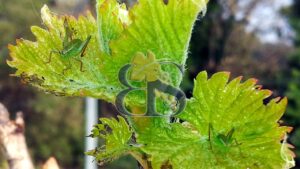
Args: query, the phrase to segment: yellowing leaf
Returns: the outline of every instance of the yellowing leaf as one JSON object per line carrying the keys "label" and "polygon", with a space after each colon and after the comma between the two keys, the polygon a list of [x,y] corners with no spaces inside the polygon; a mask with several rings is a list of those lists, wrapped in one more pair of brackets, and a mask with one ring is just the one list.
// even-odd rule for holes
{"label": "yellowing leaf", "polygon": [[[105,99],[108,101],[112,102],[114,97],[114,91],[117,87],[112,84],[106,83],[109,81],[102,70],[104,60],[108,56],[101,52],[98,46],[97,31],[96,22],[93,16],[89,13],[84,16],[80,16],[77,20],[73,17],[69,16],[60,17],[55,15],[49,10],[47,6],[42,7],[42,18],[48,29],[43,29],[33,25],[31,29],[36,38],[35,43],[27,40],[18,40],[16,46],[10,45],[9,47],[12,60],[7,63],[12,67],[17,68],[16,76],[21,76],[25,82],[28,82],[37,87],[46,91],[57,95],[76,96],[90,96]],[[50,63],[46,63],[49,59],[51,51],[56,50],[62,50],[63,46],[63,40],[61,36],[65,35],[64,21],[67,17],[68,24],[74,31],[74,39],[81,39],[83,42],[88,36],[92,37],[88,45],[84,56],[80,58],[83,64],[84,73],[80,69],[80,63],[71,57],[69,60],[64,59],[58,54],[53,54]],[[71,63],[71,68],[65,72],[64,71],[69,65]]]}
{"label": "yellowing leaf", "polygon": [[133,80],[140,81],[145,80],[149,82],[158,80],[161,72],[161,68],[159,63],[156,61],[155,56],[152,52],[148,52],[147,56],[146,56],[142,53],[138,52],[134,57],[132,61],[132,66],[131,79]]}
{"label": "yellowing leaf", "polygon": [[[57,95],[74,96],[88,96],[103,99],[109,102],[114,102],[116,96],[123,88],[118,79],[118,72],[125,65],[131,62],[137,52],[141,52],[145,53],[150,50],[159,58],[184,64],[187,56],[188,43],[191,35],[191,30],[199,12],[205,8],[206,4],[206,0],[189,0],[171,1],[166,5],[160,0],[141,0],[134,7],[127,10],[124,5],[117,3],[117,0],[97,0],[97,20],[89,13],[85,16],[81,16],[77,19],[71,16],[60,16],[54,15],[46,6],[42,8],[42,19],[46,29],[41,28],[36,26],[32,27],[32,31],[36,38],[35,42],[24,40],[19,40],[15,46],[10,45],[10,55],[13,59],[7,62],[12,67],[17,69],[16,76],[20,76],[25,81],[49,93],[53,93]],[[88,36],[92,36],[84,55],[80,60],[83,64],[84,72],[80,71],[80,63],[76,59],[64,60],[58,54],[53,54],[51,63],[46,63],[49,59],[50,52],[54,50],[62,50],[62,40],[61,35],[65,35],[65,29],[63,24],[65,18],[68,18],[69,26],[75,31],[74,38],[84,41]],[[166,70],[168,79],[172,79],[174,84],[179,85],[181,80],[181,74],[175,69]],[[135,103],[140,101],[142,97],[133,97],[127,103]],[[63,74],[63,70],[67,68],[70,62],[71,68]]]}

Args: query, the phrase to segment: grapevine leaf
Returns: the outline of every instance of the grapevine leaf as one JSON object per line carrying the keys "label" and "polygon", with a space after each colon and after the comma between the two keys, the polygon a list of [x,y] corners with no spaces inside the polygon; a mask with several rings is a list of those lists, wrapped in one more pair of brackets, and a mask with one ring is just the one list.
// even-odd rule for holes
{"label": "grapevine leaf", "polygon": [[148,81],[155,81],[159,79],[159,75],[160,71],[161,68],[159,63],[157,62],[156,61],[154,54],[150,52],[149,51],[147,56],[146,56],[142,53],[137,53],[133,59],[132,62],[132,66],[131,78],[132,80],[141,81],[145,80]]}
{"label": "grapevine leaf", "polygon": [[150,161],[153,169],[161,169],[163,165],[165,168],[182,169],[187,168],[192,169],[196,169],[203,168],[204,163],[212,163],[211,157],[206,154],[207,150],[207,147],[203,146],[205,141],[198,132],[194,130],[179,123],[174,123],[164,127],[154,127],[149,130],[138,137],[138,143],[145,145],[140,148],[148,155]]}
{"label": "grapevine leaf", "polygon": [[[110,42],[110,48],[112,52],[111,60],[106,62],[104,71],[109,73],[109,77],[116,77],[116,73],[126,63],[130,63],[133,57],[139,52],[146,54],[150,51],[155,55],[157,60],[164,60],[173,62],[184,65],[187,58],[187,52],[193,26],[196,19],[200,11],[205,11],[207,0],[169,0],[167,4],[162,0],[139,0],[129,11],[129,18],[131,22],[129,26],[123,31],[119,38]],[[172,67],[168,67],[163,70],[167,73],[167,79],[171,79],[174,86],[178,86],[181,82],[181,72],[180,72]],[[144,129],[143,128],[148,127],[149,123],[163,123],[165,119],[157,120],[159,119],[149,119],[140,118],[134,119],[135,127]],[[141,97],[134,97],[138,99],[133,99],[128,103],[133,104],[141,102]],[[134,112],[136,114],[140,114],[135,112]]]}
{"label": "grapevine leaf", "polygon": [[[76,96],[90,96],[104,99],[111,102],[114,97],[114,91],[117,87],[110,83],[109,80],[102,71],[103,63],[108,56],[102,53],[98,47],[97,32],[96,22],[93,16],[89,13],[84,16],[80,16],[77,21],[74,17],[69,16],[59,17],[55,15],[49,10],[47,6],[42,7],[42,16],[43,22],[48,29],[44,29],[33,25],[31,29],[36,38],[36,42],[21,39],[17,41],[17,46],[9,45],[10,53],[12,60],[7,63],[12,67],[17,68],[16,76],[21,76],[24,82],[28,82],[37,87],[46,91],[57,95]],[[67,20],[68,25],[73,29],[73,39],[79,39],[83,41],[89,36],[92,37],[83,56],[79,58],[83,64],[83,73],[80,69],[80,63],[75,58],[79,56],[73,56],[69,59],[65,59],[57,53],[52,54],[51,62],[47,63],[53,50],[63,50],[63,39],[65,35],[64,21]],[[66,69],[71,63],[71,68],[67,70]]]}
{"label": "grapevine leaf", "polygon": [[133,148],[129,146],[129,142],[131,138],[132,134],[132,133],[128,125],[123,117],[119,116],[118,115],[118,120],[114,119],[102,118],[100,120],[101,123],[96,125],[92,131],[92,137],[97,138],[104,139],[105,143],[105,146],[100,147],[90,151],[87,154],[95,157],[98,162],[101,163],[107,162],[119,157],[120,156],[130,152]]}
{"label": "grapevine leaf", "polygon": [[281,126],[277,123],[285,110],[287,99],[285,98],[281,100],[277,98],[272,100],[268,104],[264,104],[264,100],[272,94],[269,90],[262,90],[260,86],[256,85],[256,79],[251,79],[242,83],[240,78],[236,78],[229,82],[229,74],[225,72],[217,73],[207,80],[207,72],[202,72],[197,76],[193,93],[194,97],[190,99],[184,112],[177,117],[185,122],[165,123],[160,123],[152,124],[136,135],[136,141],[139,146],[134,150],[145,153],[147,158],[151,163],[153,169],[167,168],[180,169],[204,169],[208,168],[215,169],[240,168],[290,168],[295,165],[293,152],[289,149],[293,147],[286,142],[287,134],[292,129],[285,126]]}
{"label": "grapevine leaf", "polygon": [[[256,79],[251,79],[243,83],[240,82],[242,78],[237,78],[228,83],[229,73],[223,72],[215,74],[208,80],[206,72],[201,72],[195,80],[194,97],[190,99],[184,112],[178,117],[190,123],[207,140],[206,146],[209,146],[212,150],[208,153],[212,156],[212,160],[217,160],[218,162],[212,166],[221,164],[226,168],[233,168],[238,165],[241,168],[278,168],[283,167],[289,164],[287,168],[291,168],[294,165],[292,152],[288,148],[286,143],[280,144],[286,134],[290,131],[290,127],[280,126],[278,123],[285,110],[287,99],[285,98],[281,100],[278,98],[271,100],[268,104],[264,104],[264,99],[268,98],[272,93],[268,90],[262,90],[260,86],[256,85]],[[205,168],[212,168],[209,162]],[[229,135],[232,131],[230,139],[224,137]]]}
{"label": "grapevine leaf", "polygon": [[202,72],[197,76],[193,93],[194,97],[190,99],[184,112],[177,117],[186,122],[166,124],[165,126],[153,126],[146,131],[141,133],[137,139],[139,143],[144,144],[141,148],[148,156],[154,169],[159,169],[163,166],[168,166],[167,168],[179,169],[188,168],[192,169],[207,168],[217,169],[236,168],[290,168],[295,165],[292,152],[289,145],[286,141],[286,134],[291,131],[289,127],[281,126],[277,123],[285,110],[287,102],[286,98],[281,100],[277,98],[272,100],[265,105],[264,100],[272,94],[269,90],[262,90],[260,86],[256,85],[256,79],[251,79],[241,84],[241,78],[237,78],[229,82],[229,73],[224,72],[218,73],[207,79],[207,72]]}
{"label": "grapevine leaf", "polygon": [[[132,22],[124,31],[119,38],[111,42],[111,46],[113,57],[118,60],[122,60],[122,63],[130,62],[133,56],[138,52],[146,53],[149,51],[153,52],[156,57],[160,60],[162,59],[185,65],[187,54],[188,46],[191,35],[192,28],[199,12],[206,9],[207,0],[169,0],[167,4],[162,0],[139,0],[138,3],[129,10],[129,17]],[[179,85],[181,81],[181,74],[173,69],[166,70],[176,85]],[[114,63],[115,67],[119,63]]]}
{"label": "grapevine leaf", "polygon": [[[8,61],[9,65],[17,69],[15,75],[20,76],[23,80],[47,92],[58,95],[75,96],[88,96],[103,99],[109,102],[114,102],[116,95],[124,89],[118,79],[118,72],[125,65],[129,63],[138,52],[146,53],[150,51],[160,59],[170,60],[184,65],[187,55],[188,43],[190,39],[192,28],[199,12],[205,9],[206,4],[206,0],[174,0],[170,1],[166,4],[161,0],[141,0],[132,8],[128,10],[122,5],[118,4],[116,0],[97,0],[97,22],[90,13],[76,19],[70,16],[55,16],[46,6],[42,8],[42,19],[46,29],[35,26],[32,27],[32,31],[36,38],[35,42],[21,39],[17,41],[17,46],[9,45],[10,53],[12,60]],[[83,57],[75,59],[78,56],[72,56],[68,59],[63,59],[61,54],[53,53],[51,63],[46,63],[49,59],[51,51],[63,51],[63,40],[65,33],[64,21],[66,18],[74,34],[74,39],[86,40],[88,36],[92,37],[88,44]],[[179,85],[181,80],[180,74],[176,69],[164,70],[169,73],[168,79],[172,79],[174,84]],[[140,97],[133,97],[127,103],[133,103],[141,101]],[[84,71],[80,70],[81,61]]]}

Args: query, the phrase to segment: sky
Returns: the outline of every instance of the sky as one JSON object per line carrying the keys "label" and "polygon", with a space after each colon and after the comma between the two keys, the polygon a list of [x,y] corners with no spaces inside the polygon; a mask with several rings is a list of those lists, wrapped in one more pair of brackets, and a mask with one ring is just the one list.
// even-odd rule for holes
{"label": "sky", "polygon": [[[256,7],[256,8],[252,13],[250,19],[249,25],[247,26],[247,30],[249,31],[253,31],[258,32],[258,34],[262,42],[273,43],[275,43],[279,41],[283,41],[289,43],[289,41],[293,34],[293,32],[289,25],[287,21],[284,17],[280,15],[280,9],[283,7],[288,6],[292,4],[292,0],[270,0],[269,3],[262,3]],[[281,38],[277,35],[279,31],[282,36]]]}

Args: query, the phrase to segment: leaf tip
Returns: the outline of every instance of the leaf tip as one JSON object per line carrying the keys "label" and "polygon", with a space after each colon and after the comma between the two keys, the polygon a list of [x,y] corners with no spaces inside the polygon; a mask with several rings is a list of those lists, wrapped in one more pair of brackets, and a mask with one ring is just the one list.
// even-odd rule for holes
{"label": "leaf tip", "polygon": [[287,97],[282,97],[284,98],[278,97],[277,97],[273,99],[272,98],[272,102],[279,104],[281,104],[283,106],[287,106],[288,102],[288,101]]}
{"label": "leaf tip", "polygon": [[230,76],[231,74],[231,72],[227,71],[223,71],[222,74],[223,72],[226,76]]}
{"label": "leaf tip", "polygon": [[250,80],[252,84],[257,84],[259,80],[255,78],[250,78],[252,79],[248,79]]}
{"label": "leaf tip", "polygon": [[22,39],[16,39],[16,44],[19,45],[25,40]]}
{"label": "leaf tip", "polygon": [[267,96],[265,97],[268,97],[272,95],[273,93],[274,92],[268,89],[264,89],[266,90],[263,90],[265,95]]}
{"label": "leaf tip", "polygon": [[289,98],[285,97],[281,100],[282,104],[284,104],[285,107],[288,103],[288,99]]}
{"label": "leaf tip", "polygon": [[287,126],[287,133],[291,133],[292,132],[294,128],[289,126]]}
{"label": "leaf tip", "polygon": [[202,71],[197,75],[196,79],[199,80],[197,79],[205,80],[203,79],[207,80],[207,76],[208,76],[206,71]]}
{"label": "leaf tip", "polygon": [[10,44],[8,44],[7,47],[11,52],[14,48],[14,45]]}

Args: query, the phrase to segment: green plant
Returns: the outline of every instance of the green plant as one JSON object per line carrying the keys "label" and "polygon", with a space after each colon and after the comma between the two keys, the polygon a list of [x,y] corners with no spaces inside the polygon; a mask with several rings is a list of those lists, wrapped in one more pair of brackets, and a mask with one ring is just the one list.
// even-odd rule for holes
{"label": "green plant", "polygon": [[[187,103],[185,110],[175,117],[126,117],[127,121],[121,116],[116,119],[102,118],[100,124],[95,125],[91,136],[104,139],[105,144],[87,153],[95,157],[100,164],[108,162],[126,154],[130,154],[139,161],[140,165],[145,169],[172,168],[287,168],[294,166],[293,154],[285,139],[290,127],[280,126],[278,122],[285,110],[287,99],[273,99],[268,104],[264,104],[264,100],[272,94],[269,90],[262,90],[254,78],[241,83],[241,78],[237,78],[229,82],[229,73],[224,72],[218,73],[208,79],[206,72],[200,72],[195,81],[193,96]],[[18,40],[16,46],[10,45],[9,47],[12,58],[8,63],[11,67],[17,68],[16,75],[20,76],[25,81],[47,92],[69,96],[89,96],[105,100],[114,104],[117,94],[126,88],[118,80],[118,72],[125,65],[131,62],[133,57],[148,53],[150,61],[165,60],[184,66],[187,58],[187,51],[193,25],[200,11],[205,11],[207,0],[141,0],[133,7],[128,10],[115,0],[98,0],[96,8],[97,12],[97,20],[89,13],[76,19],[68,15],[68,23],[77,33],[74,38],[82,40],[91,35],[89,44],[81,60],[86,70],[83,72],[73,66],[67,72],[62,73],[69,63],[59,57],[53,57],[50,65],[44,63],[53,49],[62,48],[63,44],[59,34],[66,34],[63,17],[53,15],[46,6],[42,8],[42,18],[47,30],[33,25],[32,30],[38,41]],[[142,93],[138,92],[130,95],[126,100],[126,106],[136,114],[142,114],[146,96]],[[178,87],[182,79],[181,74],[178,70],[168,66],[157,69],[157,64],[155,70],[162,71],[163,78],[171,84]],[[165,100],[162,95],[157,101],[157,109],[161,112],[169,111],[167,107],[160,103]],[[158,75],[150,76],[144,71],[142,76],[133,76],[138,79],[156,80]],[[70,64],[75,64],[72,59]]]}

